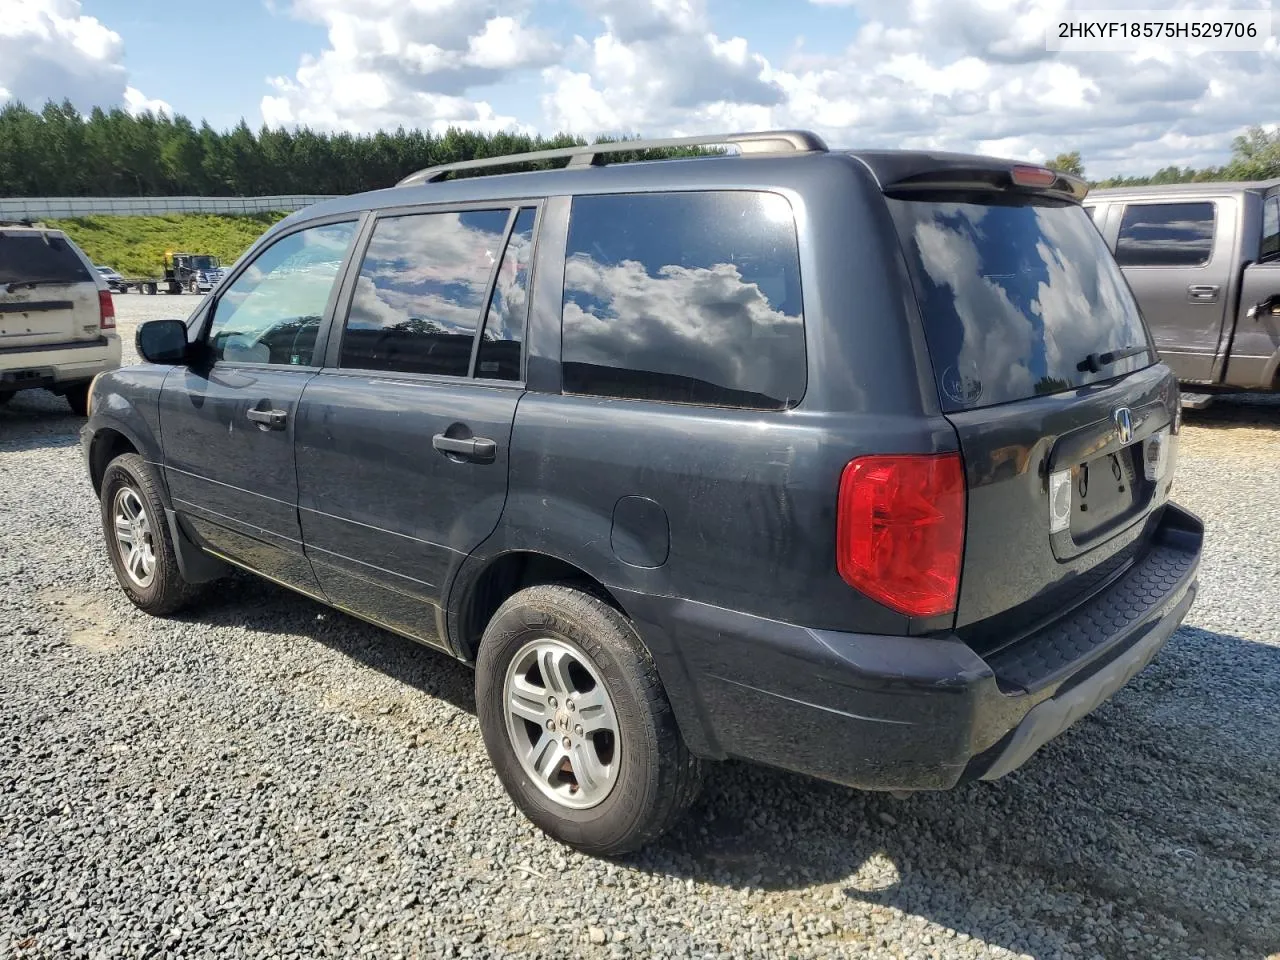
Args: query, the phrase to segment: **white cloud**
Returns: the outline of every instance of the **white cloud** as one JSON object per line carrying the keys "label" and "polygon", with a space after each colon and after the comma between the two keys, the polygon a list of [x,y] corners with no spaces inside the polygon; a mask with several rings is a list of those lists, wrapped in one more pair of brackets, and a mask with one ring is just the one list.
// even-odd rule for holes
{"label": "white cloud", "polygon": [[[753,49],[750,39],[718,35],[701,0],[588,0],[587,9],[600,19],[597,33],[578,38],[565,60],[544,70],[543,129],[585,133],[629,131],[658,135],[738,128],[798,126],[816,129],[834,145],[983,151],[1036,160],[1079,148],[1092,175],[1150,172],[1168,164],[1200,166],[1225,162],[1234,134],[1265,119],[1257,92],[1280,83],[1280,51],[1274,37],[1262,53],[1180,53],[1157,47],[1130,54],[1056,54],[1045,49],[1045,28],[1068,4],[1061,0],[812,0],[828,8],[825,24],[849,7],[847,41],[837,55],[815,56],[800,49],[787,61],[772,64]],[[1107,0],[1107,8],[1151,6],[1148,0]],[[795,31],[804,31],[803,16],[795,16]]]}
{"label": "white cloud", "polygon": [[124,93],[124,105],[126,110],[135,116],[144,113],[159,114],[163,113],[174,117],[174,111],[171,105],[162,99],[146,97],[143,92],[132,86],[127,86]]}
{"label": "white cloud", "polygon": [[48,99],[68,99],[83,111],[95,105],[111,106],[123,103],[127,81],[121,36],[93,17],[83,16],[79,0],[3,0],[0,4],[0,99],[18,99],[37,109]]}
{"label": "white cloud", "polygon": [[520,10],[493,15],[488,8],[465,0],[368,0],[358,8],[342,0],[294,0],[293,14],[327,26],[329,47],[318,55],[305,56],[293,77],[273,77],[269,81],[275,92],[260,102],[264,121],[274,125],[304,124],[321,128],[364,132],[401,125],[439,130],[452,126],[483,131],[522,127],[514,117],[498,115],[486,101],[469,99],[467,91],[509,79],[516,71],[545,67],[559,58],[560,48],[548,34],[527,25]]}

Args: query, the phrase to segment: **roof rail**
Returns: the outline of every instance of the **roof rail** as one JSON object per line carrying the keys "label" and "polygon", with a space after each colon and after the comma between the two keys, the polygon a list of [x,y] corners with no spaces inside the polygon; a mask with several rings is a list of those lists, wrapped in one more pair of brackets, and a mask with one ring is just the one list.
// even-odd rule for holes
{"label": "roof rail", "polygon": [[505,167],[556,159],[568,159],[570,168],[599,165],[606,154],[669,148],[720,145],[735,146],[741,155],[827,152],[825,141],[812,132],[795,130],[773,131],[610,142],[564,148],[552,149],[448,163],[422,169],[403,178],[396,186],[408,186],[443,180],[449,174],[456,171],[475,170],[493,167]]}

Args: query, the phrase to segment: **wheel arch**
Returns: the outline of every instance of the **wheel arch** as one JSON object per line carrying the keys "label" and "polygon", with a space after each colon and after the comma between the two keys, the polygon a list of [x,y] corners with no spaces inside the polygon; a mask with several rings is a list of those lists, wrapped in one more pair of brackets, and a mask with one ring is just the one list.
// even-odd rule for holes
{"label": "wheel arch", "polygon": [[513,549],[479,562],[468,572],[455,578],[448,607],[448,624],[450,637],[459,656],[468,663],[475,663],[483,633],[494,613],[508,598],[526,587],[549,583],[572,583],[595,595],[627,617],[627,612],[614,593],[603,582],[575,564],[547,553],[524,549]]}
{"label": "wheel arch", "polygon": [[115,426],[105,426],[94,432],[90,445],[88,463],[91,481],[95,495],[100,495],[103,478],[109,464],[119,456],[130,453],[141,454],[141,450],[131,437]]}

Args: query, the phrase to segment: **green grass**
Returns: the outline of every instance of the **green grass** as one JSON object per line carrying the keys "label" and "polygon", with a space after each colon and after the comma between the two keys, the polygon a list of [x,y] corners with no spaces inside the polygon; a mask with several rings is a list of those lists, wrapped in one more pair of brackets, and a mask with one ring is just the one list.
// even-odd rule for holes
{"label": "green grass", "polygon": [[81,247],[94,263],[112,266],[126,277],[160,276],[164,251],[197,253],[217,255],[227,267],[269,227],[287,214],[280,212],[245,215],[184,214],[157,216],[113,216],[107,215],[44,221],[50,226],[63,230]]}

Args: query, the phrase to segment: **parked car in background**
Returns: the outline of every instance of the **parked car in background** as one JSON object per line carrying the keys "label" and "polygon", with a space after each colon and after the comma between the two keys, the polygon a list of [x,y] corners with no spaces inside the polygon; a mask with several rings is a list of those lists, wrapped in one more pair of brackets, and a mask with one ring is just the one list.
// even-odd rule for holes
{"label": "parked car in background", "polygon": [[44,388],[66,397],[74,413],[86,415],[89,383],[95,375],[120,366],[121,347],[115,328],[114,307],[106,279],[63,231],[36,227],[0,226],[0,404],[8,401],[18,390]]}
{"label": "parked car in background", "polygon": [[1185,389],[1185,398],[1193,405],[1202,405],[1216,392],[1240,390],[1280,391],[1280,180],[1242,183],[1195,183],[1093,190],[1084,203],[1123,270],[1141,307],[1162,359],[1174,370]]}
{"label": "parked car in background", "polygon": [[114,268],[102,265],[97,265],[94,267],[107,283],[109,289],[114,293],[120,292],[121,293],[127,291],[127,285],[122,275],[117,272]]}
{"label": "parked car in background", "polygon": [[[157,616],[178,610],[206,582],[236,565],[475,665],[480,729],[501,781],[526,816],[558,839],[595,853],[623,853],[661,834],[695,798],[704,761],[736,756],[871,790],[936,790],[1005,775],[1115,691],[1154,657],[1193,603],[1203,528],[1170,500],[1178,435],[1177,382],[1156,356],[1121,273],[1079,204],[1086,185],[1046,169],[982,157],[911,151],[831,151],[814,134],[786,131],[695,140],[737,148],[740,155],[607,164],[610,153],[690,145],[690,141],[631,141],[446,165],[410,175],[398,187],[313,205],[272,227],[190,319],[143,324],[137,346],[148,363],[99,378],[82,440],[112,566],[129,599]],[[494,167],[568,159],[565,169],[487,175]]]}

